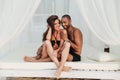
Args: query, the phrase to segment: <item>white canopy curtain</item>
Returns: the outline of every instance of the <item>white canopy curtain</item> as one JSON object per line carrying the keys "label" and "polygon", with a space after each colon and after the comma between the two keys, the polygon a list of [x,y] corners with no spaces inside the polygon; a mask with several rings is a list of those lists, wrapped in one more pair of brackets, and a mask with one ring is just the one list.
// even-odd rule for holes
{"label": "white canopy curtain", "polygon": [[120,5],[120,0],[74,0],[77,2],[79,9],[80,10],[83,17],[88,26],[95,35],[106,44],[109,45],[119,45],[120,43],[120,22],[119,24],[120,20],[120,7],[119,3]]}
{"label": "white canopy curtain", "polygon": [[25,26],[29,21],[33,15],[36,10],[38,6],[41,1],[42,0],[0,0],[0,48],[16,37],[19,35],[26,26]]}

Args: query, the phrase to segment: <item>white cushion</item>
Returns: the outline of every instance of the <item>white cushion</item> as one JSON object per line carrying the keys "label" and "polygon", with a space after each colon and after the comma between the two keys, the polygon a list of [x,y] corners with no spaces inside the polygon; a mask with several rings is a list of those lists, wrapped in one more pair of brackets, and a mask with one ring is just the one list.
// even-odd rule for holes
{"label": "white cushion", "polygon": [[114,53],[101,52],[96,52],[98,53],[94,53],[92,54],[87,56],[88,58],[89,59],[97,61],[104,62],[114,61],[118,61],[119,62],[120,61],[120,57],[113,54]]}

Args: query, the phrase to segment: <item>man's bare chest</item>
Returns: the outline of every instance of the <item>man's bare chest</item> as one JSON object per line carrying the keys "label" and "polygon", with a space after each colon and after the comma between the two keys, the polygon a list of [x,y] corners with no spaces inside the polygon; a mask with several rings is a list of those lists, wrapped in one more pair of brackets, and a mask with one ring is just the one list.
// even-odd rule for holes
{"label": "man's bare chest", "polygon": [[74,33],[73,32],[69,32],[68,34],[68,38],[72,41],[74,42],[75,38],[74,37]]}

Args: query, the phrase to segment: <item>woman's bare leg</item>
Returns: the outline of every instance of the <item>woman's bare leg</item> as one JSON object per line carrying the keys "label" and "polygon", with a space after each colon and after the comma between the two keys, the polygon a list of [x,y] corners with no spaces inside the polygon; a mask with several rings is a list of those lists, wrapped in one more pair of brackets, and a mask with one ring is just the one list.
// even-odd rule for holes
{"label": "woman's bare leg", "polygon": [[70,43],[66,42],[64,46],[65,46],[64,50],[62,51],[63,55],[62,53],[62,58],[61,65],[57,58],[57,52],[54,50],[53,49],[51,44],[49,40],[46,40],[45,43],[47,47],[47,52],[50,57],[52,60],[56,65],[58,69],[57,68],[56,75],[56,76],[58,79],[61,73],[61,71],[68,71],[68,69],[69,67],[64,66],[65,63],[67,59],[69,52]]}
{"label": "woman's bare leg", "polygon": [[37,60],[35,58],[27,56],[25,56],[24,59],[24,61],[29,62],[51,62],[52,61],[50,57],[45,58],[41,58]]}
{"label": "woman's bare leg", "polygon": [[54,51],[50,41],[48,39],[47,41],[46,39],[45,44],[47,48],[47,52],[49,56],[56,65],[58,68],[59,66],[59,62],[57,58],[57,53],[55,50]]}
{"label": "woman's bare leg", "polygon": [[[48,60],[45,58],[49,57],[47,51],[45,50],[47,50],[45,45],[43,44],[41,48],[42,48],[42,50],[40,54],[38,54],[34,57],[25,56],[24,59],[24,61],[29,62],[38,62],[36,61],[40,62],[44,61],[43,62],[45,62],[49,61],[47,62],[52,61],[50,59]],[[43,60],[42,61],[42,59],[43,59]],[[44,60],[44,59],[45,59],[46,60]]]}
{"label": "woman's bare leg", "polygon": [[46,58],[41,59],[34,61],[37,62],[51,62],[52,61],[50,57],[48,57]]}
{"label": "woman's bare leg", "polygon": [[62,56],[61,57],[61,61],[59,67],[56,72],[56,75],[58,79],[64,66],[66,61],[69,54],[70,44],[69,42],[65,42],[64,44],[64,48],[61,54]]}
{"label": "woman's bare leg", "polygon": [[25,56],[24,59],[24,61],[29,62],[34,62],[34,60],[37,60],[33,57]]}
{"label": "woman's bare leg", "polygon": [[43,59],[49,57],[48,53],[47,52],[47,48],[45,44],[43,45],[42,54],[41,52],[42,55],[40,59]]}

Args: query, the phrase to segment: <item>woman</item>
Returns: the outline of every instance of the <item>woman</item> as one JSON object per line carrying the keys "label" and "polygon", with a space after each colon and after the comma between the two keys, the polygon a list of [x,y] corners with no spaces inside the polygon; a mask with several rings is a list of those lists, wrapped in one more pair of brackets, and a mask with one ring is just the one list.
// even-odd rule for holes
{"label": "woman", "polygon": [[62,70],[63,71],[68,71],[72,68],[70,67],[68,67],[64,66],[65,63],[67,59],[69,53],[70,43],[65,40],[67,36],[68,35],[64,35],[62,34],[66,31],[60,29],[60,21],[58,17],[59,16],[53,15],[51,16],[47,19],[48,27],[48,29],[46,31],[43,35],[43,39],[44,43],[39,49],[37,53],[37,56],[33,57],[31,57],[25,56],[24,59],[25,61],[38,62],[45,62],[52,61],[56,64],[57,68],[56,75],[57,79],[60,75]]}
{"label": "woman", "polygon": [[43,35],[43,39],[42,39],[44,43],[42,44],[44,45],[41,45],[37,52],[37,55],[35,57],[31,57],[25,56],[24,59],[25,61],[32,62],[37,62],[37,61],[41,62],[45,62],[52,61],[49,57],[49,55],[48,55],[45,43],[46,40],[50,40],[52,45],[52,48],[55,49],[53,50],[58,52],[62,46],[63,44],[63,40],[60,35],[60,30],[61,32],[60,27],[60,21],[58,17],[59,16],[53,15],[51,16],[47,19],[48,27],[46,31],[45,31]]}

